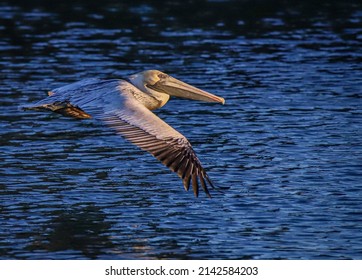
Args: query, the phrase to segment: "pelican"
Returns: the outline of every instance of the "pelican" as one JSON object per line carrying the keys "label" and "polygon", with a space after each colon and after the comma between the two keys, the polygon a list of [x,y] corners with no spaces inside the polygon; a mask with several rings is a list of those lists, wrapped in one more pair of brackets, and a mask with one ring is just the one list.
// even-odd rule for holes
{"label": "pelican", "polygon": [[195,196],[198,197],[200,185],[208,197],[211,197],[208,187],[214,188],[213,184],[200,162],[187,138],[151,112],[165,105],[171,96],[209,102],[214,102],[224,104],[225,100],[221,97],[212,94],[190,85],[157,70],[147,70],[130,76],[124,79],[103,80],[94,78],[80,81],[52,90],[48,93],[48,97],[34,104],[22,107],[23,110],[41,110],[52,111],[70,117],[81,119],[93,118],[102,121],[131,142],[151,154],[174,172],[182,179],[184,188],[188,191],[191,184]]}

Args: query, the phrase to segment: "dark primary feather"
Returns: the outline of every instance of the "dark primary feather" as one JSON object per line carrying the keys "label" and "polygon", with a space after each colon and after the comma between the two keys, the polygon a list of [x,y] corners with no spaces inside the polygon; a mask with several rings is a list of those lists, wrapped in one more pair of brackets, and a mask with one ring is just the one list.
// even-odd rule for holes
{"label": "dark primary feather", "polygon": [[138,127],[131,125],[124,121],[116,114],[114,115],[106,116],[103,120],[110,126],[114,128],[128,140],[142,149],[147,151],[173,171],[177,173],[179,177],[183,179],[184,188],[189,191],[190,182],[190,178],[192,178],[192,185],[195,196],[198,196],[199,185],[198,180],[199,180],[202,188],[207,195],[211,198],[205,179],[212,188],[214,186],[203,168],[190,143],[184,138],[166,138],[160,139],[155,136],[144,131]]}

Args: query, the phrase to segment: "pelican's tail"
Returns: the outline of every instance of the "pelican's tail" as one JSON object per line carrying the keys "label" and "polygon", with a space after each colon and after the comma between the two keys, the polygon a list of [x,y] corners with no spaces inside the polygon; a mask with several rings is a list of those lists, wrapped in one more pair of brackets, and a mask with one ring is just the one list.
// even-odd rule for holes
{"label": "pelican's tail", "polygon": [[42,101],[32,104],[21,106],[19,108],[20,110],[29,111],[27,110],[42,111],[51,111],[62,115],[79,119],[84,119],[91,118],[91,116],[79,108],[70,104],[69,102],[65,101],[58,101],[51,103],[46,102],[47,99],[42,100]]}
{"label": "pelican's tail", "polygon": [[55,105],[54,107],[54,102],[53,104],[49,104],[38,102],[36,103],[28,104],[19,106],[19,110],[27,111],[31,110],[38,111],[54,111],[57,109]]}
{"label": "pelican's tail", "polygon": [[71,101],[73,96],[87,96],[89,91],[98,85],[103,83],[103,81],[99,79],[95,78],[90,78],[92,79],[87,79],[67,85],[54,89],[48,92],[48,97],[45,98],[36,103],[31,104],[18,107],[21,110],[50,111],[61,114],[65,116],[81,119],[91,118],[91,116],[80,108],[74,105]]}

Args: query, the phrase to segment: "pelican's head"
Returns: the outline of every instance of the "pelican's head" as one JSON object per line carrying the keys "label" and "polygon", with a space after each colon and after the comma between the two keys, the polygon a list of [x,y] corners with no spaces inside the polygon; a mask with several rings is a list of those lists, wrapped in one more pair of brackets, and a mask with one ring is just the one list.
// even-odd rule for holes
{"label": "pelican's head", "polygon": [[166,101],[161,105],[163,105],[169,100],[169,96],[173,96],[195,100],[210,102],[215,102],[224,104],[225,100],[222,98],[192,86],[174,78],[160,71],[156,70],[148,70],[133,75],[129,77],[130,82],[142,91],[147,93],[157,98]]}

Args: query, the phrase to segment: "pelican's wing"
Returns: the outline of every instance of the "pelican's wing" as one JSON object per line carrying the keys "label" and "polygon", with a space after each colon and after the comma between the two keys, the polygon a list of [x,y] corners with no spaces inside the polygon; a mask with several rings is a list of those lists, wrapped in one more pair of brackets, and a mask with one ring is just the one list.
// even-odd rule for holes
{"label": "pelican's wing", "polygon": [[49,104],[57,105],[62,104],[68,108],[75,108],[96,119],[100,119],[134,144],[150,153],[182,178],[185,189],[188,190],[191,183],[195,196],[198,196],[200,184],[207,195],[210,196],[208,186],[214,187],[212,183],[201,164],[188,140],[182,135],[154,114],[135,99],[134,94],[139,90],[128,82],[121,80],[110,80],[106,81],[94,80],[89,80],[75,84],[54,90],[51,95],[39,103],[43,104],[43,108],[53,110]]}

